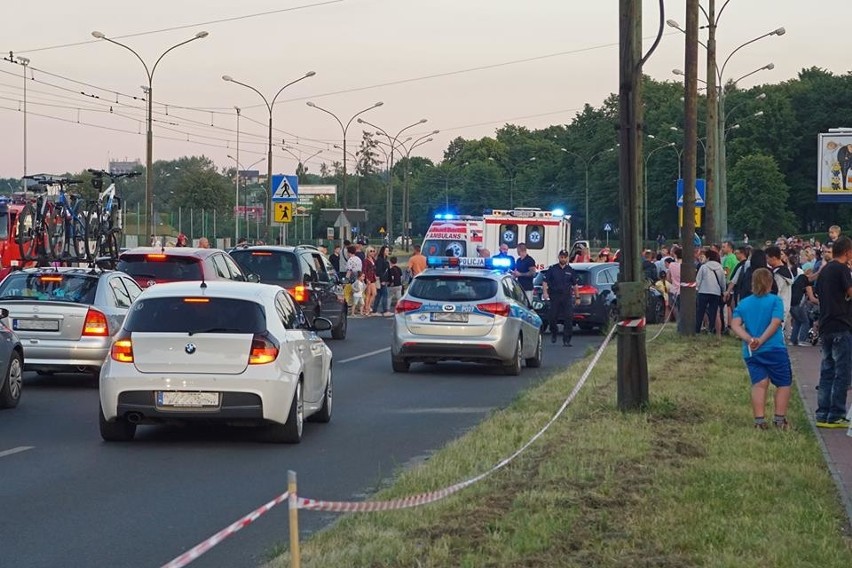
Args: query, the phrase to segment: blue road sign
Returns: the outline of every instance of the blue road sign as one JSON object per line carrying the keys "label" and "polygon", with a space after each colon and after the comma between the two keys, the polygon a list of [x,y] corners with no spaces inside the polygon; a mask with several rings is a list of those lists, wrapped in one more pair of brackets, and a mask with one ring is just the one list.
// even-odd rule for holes
{"label": "blue road sign", "polygon": [[[705,179],[700,178],[696,180],[696,194],[695,207],[704,207],[705,203],[705,197],[706,183]],[[682,178],[677,181],[676,203],[678,207],[683,207],[684,182]]]}
{"label": "blue road sign", "polygon": [[606,223],[603,230],[606,232],[608,232],[612,231],[612,227],[610,223]]}
{"label": "blue road sign", "polygon": [[272,202],[296,202],[298,199],[298,177],[291,175],[280,175],[272,175],[273,196],[272,197]]}

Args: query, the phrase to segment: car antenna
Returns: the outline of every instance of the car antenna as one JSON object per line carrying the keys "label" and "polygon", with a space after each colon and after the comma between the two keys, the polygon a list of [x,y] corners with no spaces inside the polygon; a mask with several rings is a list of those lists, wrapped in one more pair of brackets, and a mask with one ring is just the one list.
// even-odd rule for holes
{"label": "car antenna", "polygon": [[206,289],[207,287],[206,281],[205,281],[203,273],[202,274],[202,278],[200,286],[201,289]]}

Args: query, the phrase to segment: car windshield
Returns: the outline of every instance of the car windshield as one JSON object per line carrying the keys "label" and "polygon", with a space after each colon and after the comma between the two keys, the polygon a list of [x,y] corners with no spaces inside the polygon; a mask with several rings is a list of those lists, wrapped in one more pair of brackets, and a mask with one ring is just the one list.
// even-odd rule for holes
{"label": "car windshield", "polygon": [[266,331],[266,321],[264,309],[260,304],[251,301],[228,298],[204,297],[161,297],[148,299],[141,298],[135,302],[124,324],[125,331],[137,332],[234,333],[254,334]]}
{"label": "car windshield", "polygon": [[136,255],[121,255],[117,269],[124,272],[133,277],[139,279],[167,280],[174,281],[202,280],[202,268],[199,259],[191,257],[173,256],[158,254],[140,254]]}
{"label": "car windshield", "polygon": [[478,301],[492,298],[496,295],[498,283],[494,280],[485,278],[460,276],[428,275],[420,275],[411,282],[408,294],[419,299],[438,301]]}
{"label": "car windshield", "polygon": [[53,273],[27,273],[17,272],[9,275],[0,285],[0,300],[12,300],[17,299],[47,301],[60,301],[87,304],[94,304],[98,281],[96,277],[83,274]]}
{"label": "car windshield", "polygon": [[231,251],[231,255],[243,271],[247,274],[256,274],[262,283],[299,280],[299,272],[296,255],[288,251],[242,250]]}

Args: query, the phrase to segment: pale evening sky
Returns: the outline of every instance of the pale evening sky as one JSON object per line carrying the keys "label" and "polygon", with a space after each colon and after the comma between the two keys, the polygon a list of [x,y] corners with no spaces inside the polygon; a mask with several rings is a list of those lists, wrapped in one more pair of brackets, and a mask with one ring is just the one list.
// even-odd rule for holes
{"label": "pale evening sky", "polygon": [[[284,138],[303,159],[323,149],[308,165],[316,173],[321,161],[341,160],[342,130],[330,116],[305,105],[309,99],[337,114],[343,121],[379,100],[385,104],[361,116],[392,133],[424,117],[429,121],[408,131],[416,138],[437,128],[442,133],[413,153],[439,160],[450,139],[485,137],[507,122],[535,128],[568,123],[585,102],[596,106],[617,89],[618,2],[578,0],[282,0],[151,0],[131,3],[102,0],[19,2],[4,16],[0,34],[0,55],[30,58],[27,86],[27,173],[59,173],[106,166],[109,159],[145,159],[145,109],[140,86],[148,83],[142,65],[129,51],[91,36],[95,29],[135,49],[150,66],[163,51],[203,30],[210,34],[165,55],[154,76],[154,160],[204,154],[223,167],[235,163],[226,156],[235,154],[236,106],[242,107],[240,161],[244,167],[266,155],[268,113],[257,93],[221,79],[224,74],[254,86],[270,99],[281,86],[313,70],[317,74],[284,90],[274,108],[274,171],[293,172],[296,160],[278,148]],[[737,52],[726,69],[725,79],[733,79],[771,62],[776,67],[744,79],[742,87],[791,79],[804,67],[818,66],[839,74],[850,71],[848,50],[842,45],[851,24],[835,0],[731,0],[722,16],[717,37],[720,62],[738,45],[783,25],[787,34],[765,38]],[[19,177],[23,171],[23,66],[0,59],[0,177]],[[666,26],[663,41],[644,69],[658,80],[677,80],[670,70],[683,67],[683,35]],[[657,0],[644,1],[645,48],[650,46],[658,24]],[[684,1],[666,0],[667,17],[684,24]],[[353,122],[346,139],[353,153],[361,137],[361,126]],[[177,26],[178,30],[145,33]]]}

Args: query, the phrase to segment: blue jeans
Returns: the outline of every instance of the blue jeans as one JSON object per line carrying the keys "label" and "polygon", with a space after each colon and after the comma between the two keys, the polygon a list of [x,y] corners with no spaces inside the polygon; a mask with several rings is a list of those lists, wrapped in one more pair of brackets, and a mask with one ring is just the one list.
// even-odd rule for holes
{"label": "blue jeans", "polygon": [[383,313],[388,312],[388,287],[387,283],[382,283],[381,288],[378,289],[371,308],[374,313]]}
{"label": "blue jeans", "polygon": [[808,315],[808,310],[803,306],[794,306],[790,308],[790,314],[792,318],[792,325],[790,339],[791,343],[804,343],[808,341],[808,332],[811,326],[810,319]]}
{"label": "blue jeans", "polygon": [[849,331],[821,334],[822,342],[822,357],[818,395],[818,406],[816,412],[816,420],[822,422],[832,422],[846,417],[846,408],[847,392],[852,374],[852,335]]}

